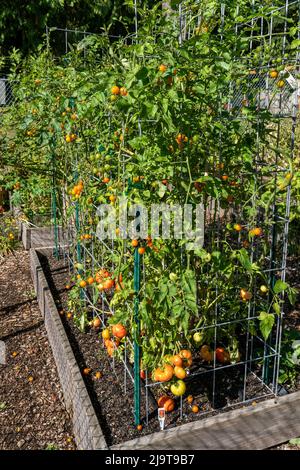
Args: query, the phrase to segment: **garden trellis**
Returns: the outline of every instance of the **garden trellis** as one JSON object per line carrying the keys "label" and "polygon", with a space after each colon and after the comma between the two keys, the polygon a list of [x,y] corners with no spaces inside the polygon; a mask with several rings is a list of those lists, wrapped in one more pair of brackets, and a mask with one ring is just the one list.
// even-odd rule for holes
{"label": "garden trellis", "polygon": [[[77,68],[71,52],[57,73],[70,67],[71,83],[61,89],[57,102],[62,117],[52,132],[48,157],[53,168],[52,211],[56,240],[55,255],[64,257],[68,264],[72,286],[69,296],[69,306],[79,327],[85,328],[97,317],[105,330],[115,324],[124,324],[128,334],[120,340],[113,336],[106,338],[112,366],[126,393],[134,395],[134,423],[147,422],[161,393],[169,394],[167,381],[160,380],[158,371],[169,359],[164,356],[192,349],[194,361],[185,358],[185,381],[188,391],[196,391],[205,405],[200,412],[204,414],[277,395],[285,292],[290,292],[286,283],[286,273],[291,192],[298,107],[299,41],[299,2],[271,2],[263,8],[259,2],[253,2],[250,11],[244,1],[221,3],[211,1],[208,8],[202,9],[205,2],[187,2],[169,14],[172,39],[164,49],[160,46],[159,27],[153,22],[154,42],[146,45],[142,26],[136,20],[135,40],[111,41],[118,51],[113,67],[103,52],[93,70],[90,60]],[[204,245],[189,253],[183,240],[143,239],[135,247],[117,231],[115,239],[107,241],[97,239],[97,226],[101,219],[98,209],[99,204],[109,203],[119,211],[119,196],[127,196],[130,203],[203,204],[205,209]],[[181,419],[186,411],[181,394],[178,403]],[[119,94],[108,97],[106,90],[118,85]],[[148,89],[149,100],[145,103],[144,89]],[[69,53],[68,35],[64,51]],[[48,78],[50,87],[56,85]],[[157,56],[162,62],[160,71]]]}

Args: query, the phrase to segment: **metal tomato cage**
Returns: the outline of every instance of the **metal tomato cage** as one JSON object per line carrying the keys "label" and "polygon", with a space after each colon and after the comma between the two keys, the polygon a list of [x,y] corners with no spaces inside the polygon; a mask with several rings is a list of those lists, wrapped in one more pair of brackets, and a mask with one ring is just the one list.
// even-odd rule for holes
{"label": "metal tomato cage", "polygon": [[[273,290],[277,281],[285,282],[288,250],[288,237],[291,194],[290,181],[282,190],[278,190],[278,183],[284,179],[289,170],[289,160],[293,160],[298,109],[298,98],[299,46],[291,49],[289,41],[289,14],[296,5],[299,13],[299,2],[285,2],[262,16],[255,16],[255,11],[261,2],[253,2],[254,16],[245,23],[236,23],[235,32],[237,37],[245,34],[249,44],[248,56],[236,57],[236,61],[243,61],[249,74],[248,80],[244,80],[242,86],[232,81],[227,89],[222,91],[220,98],[226,105],[220,111],[216,121],[231,128],[235,120],[243,123],[245,133],[250,126],[252,134],[256,134],[256,147],[254,151],[253,167],[240,176],[240,186],[246,185],[249,178],[253,179],[256,189],[251,198],[252,215],[251,222],[252,226],[262,227],[264,239],[269,251],[264,253],[263,272],[264,282]],[[201,410],[201,415],[213,413],[216,409],[230,408],[276,395],[282,391],[278,383],[282,327],[284,315],[282,303],[276,315],[271,335],[265,340],[259,332],[261,305],[271,304],[273,297],[262,298],[259,289],[260,280],[255,271],[251,273],[252,297],[246,305],[241,303],[241,309],[228,319],[228,306],[216,301],[210,321],[193,330],[208,334],[212,351],[221,346],[227,347],[222,338],[222,332],[239,330],[241,358],[235,363],[220,365],[214,352],[212,364],[199,363],[191,367],[186,381],[190,387],[197,387],[203,383]],[[57,253],[61,253],[69,264],[70,273],[74,273],[74,267],[77,261],[84,266],[80,271],[83,277],[102,268],[108,254],[111,258],[109,269],[115,269],[114,255],[117,249],[114,241],[106,242],[97,240],[94,231],[91,241],[81,241],[80,236],[85,225],[85,213],[81,211],[78,202],[71,202],[64,193],[65,208],[73,205],[73,215],[65,213],[63,218],[66,231],[57,242]],[[139,423],[142,415],[147,425],[154,406],[152,390],[162,386],[153,382],[147,372],[144,382],[139,378],[139,348],[137,338],[124,339],[123,353],[111,358],[112,368],[120,380],[119,362],[123,368],[123,393],[133,393],[135,422]],[[208,249],[212,243],[221,251],[225,228],[228,223],[244,221],[250,214],[234,204],[223,209],[220,198],[211,198],[206,204],[206,237],[204,247]],[[192,39],[195,33],[207,34],[207,30],[201,31],[202,11],[196,13],[202,2],[196,2],[191,6],[180,5],[178,14],[179,24],[179,41],[181,45]],[[101,292],[97,297],[91,288],[81,290],[82,303],[94,316],[99,318],[103,327],[107,325],[107,317],[115,312],[109,305],[107,294]],[[146,281],[144,262],[135,249],[132,274],[134,281],[135,296],[131,306],[138,326],[139,301]],[[257,62],[250,57],[260,43],[266,44],[266,36],[268,45],[276,44],[279,61],[274,63],[274,57],[265,60],[263,49]],[[262,247],[259,239],[248,240],[249,252],[244,265],[255,263],[266,249]],[[227,5],[221,4],[220,11],[213,12],[214,20],[220,26],[220,41],[226,41],[226,23]],[[280,89],[269,73],[279,65],[293,67],[281,72],[285,85]],[[78,180],[80,168],[80,143],[73,145],[76,156],[71,170],[74,176],[74,183]],[[267,212],[258,205],[266,185],[273,185]],[[219,138],[220,150],[217,164],[221,164],[224,159],[223,144],[226,136],[224,131],[220,129]],[[272,129],[272,139],[266,143],[261,141],[261,127]],[[179,403],[180,418],[184,418],[187,408],[181,396]],[[121,154],[121,165],[124,171],[131,158],[126,154]],[[237,388],[232,391],[231,398],[226,398],[226,389],[231,387],[230,382],[237,382]],[[284,300],[285,294],[277,282],[278,300]],[[90,151],[94,151],[100,143],[95,139],[90,144]],[[215,299],[220,295],[218,274],[216,280]],[[231,241],[238,246],[242,241],[242,233]],[[277,17],[281,17],[280,30],[273,29]],[[142,122],[138,122],[137,134],[143,133]],[[238,294],[238,288],[229,293],[234,299]],[[70,164],[71,159],[66,159],[66,166]],[[98,209],[94,203],[93,212]],[[214,212],[213,228],[211,218]],[[111,116],[107,120],[110,127]],[[182,262],[186,261],[183,253]]]}
{"label": "metal tomato cage", "polygon": [[[291,198],[291,185],[286,183],[284,190],[278,190],[278,183],[289,170],[289,161],[293,161],[298,110],[299,84],[299,30],[299,1],[285,1],[260,16],[255,16],[255,8],[261,6],[261,2],[253,2],[254,16],[245,23],[236,23],[235,30],[237,38],[242,36],[245,27],[249,45],[249,57],[236,57],[236,61],[245,61],[249,69],[249,78],[243,88],[231,81],[227,94],[223,92],[225,106],[220,115],[221,122],[230,124],[231,120],[238,119],[245,121],[245,131],[248,126],[257,126],[257,148],[253,171],[257,187],[268,184],[268,179],[273,181],[274,194],[267,214],[256,208],[260,194],[259,190],[253,196],[252,204],[257,226],[262,226],[269,246],[269,254],[265,256],[264,275],[272,289],[278,280],[285,283],[287,261],[289,221]],[[235,364],[221,366],[217,362],[215,353],[212,368],[192,373],[189,378],[212,374],[212,404],[214,408],[218,393],[217,376],[224,371],[242,368],[243,381],[240,391],[239,403],[279,394],[278,381],[280,362],[280,345],[284,313],[282,305],[277,315],[271,338],[267,341],[251,332],[252,327],[259,319],[259,291],[256,287],[252,298],[248,303],[248,313],[245,317],[227,321],[222,320],[222,313],[226,311],[220,303],[215,304],[215,318],[212,324],[203,326],[199,331],[213,330],[213,350],[222,345],[218,332],[235,324],[246,324],[246,335],[242,360]],[[213,17],[213,25],[203,22],[204,1],[179,5],[179,40],[181,44],[193,38],[194,34],[207,34],[209,27],[219,28],[220,41],[226,40],[226,4],[222,3],[218,15]],[[218,229],[217,245],[220,244],[224,230],[224,219],[238,222],[242,212],[238,207],[226,214],[220,207],[220,202],[217,198],[210,206],[215,209]],[[268,149],[260,140],[259,125],[264,125],[273,129],[273,150]],[[249,373],[262,383],[262,395],[251,396],[247,391],[247,381]],[[251,243],[250,260],[252,264],[258,258],[261,248],[253,239]],[[289,33],[289,26],[296,15],[297,32],[292,45]],[[283,69],[276,80],[270,77],[270,72],[281,65]],[[254,350],[255,341],[262,344],[263,355],[255,356]],[[252,56],[258,46],[261,46],[258,60],[254,61]],[[276,56],[268,57],[264,49],[267,45]],[[222,134],[220,130],[220,162],[222,162]],[[284,83],[280,88],[276,85],[281,78]],[[271,169],[267,176],[265,168],[271,164]],[[279,297],[284,300],[284,291],[279,291]],[[239,17],[239,8],[237,4],[235,17]],[[280,29],[275,24],[281,19]],[[231,407],[235,403],[226,403]],[[275,289],[279,290],[280,282]],[[285,154],[282,159],[281,151]]]}

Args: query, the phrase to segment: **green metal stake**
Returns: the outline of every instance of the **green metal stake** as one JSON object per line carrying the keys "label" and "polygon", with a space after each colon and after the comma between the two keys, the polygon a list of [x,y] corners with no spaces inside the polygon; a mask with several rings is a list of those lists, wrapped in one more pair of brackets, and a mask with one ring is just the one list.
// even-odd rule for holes
{"label": "green metal stake", "polygon": [[[139,306],[140,276],[140,255],[136,246],[134,254],[134,290],[135,294],[134,303],[134,321],[135,325],[134,334],[134,418],[136,426],[140,424],[140,345],[139,347],[140,336]],[[127,196],[132,188],[136,187],[139,189],[143,189],[138,183],[136,184],[132,183],[131,177],[128,180],[128,187],[125,193]],[[141,230],[137,226],[137,231]]]}
{"label": "green metal stake", "polygon": [[58,234],[57,213],[57,207],[56,192],[56,188],[55,167],[55,150],[54,152],[55,141],[53,138],[51,142],[52,152],[52,204],[52,209],[54,228],[55,245],[54,254],[57,260],[59,257],[58,238]]}
{"label": "green metal stake", "polygon": [[[75,213],[75,219],[76,229],[77,235],[78,235],[80,228],[79,210],[79,204],[80,203],[76,202]],[[77,241],[77,259],[78,263],[81,263],[81,245],[79,239]]]}
{"label": "green metal stake", "polygon": [[[271,258],[271,264],[270,269],[271,267],[270,284],[271,289],[269,292],[269,304],[272,304],[273,296],[272,292],[276,281],[276,276],[274,271],[276,264],[276,254],[277,232],[277,228],[276,224],[277,220],[277,208],[275,205],[274,212],[273,220],[272,235]],[[265,364],[263,378],[263,382],[269,385],[271,369],[270,371],[270,359],[268,356],[265,361]],[[271,337],[267,341],[267,345],[271,345]]]}
{"label": "green metal stake", "polygon": [[135,248],[134,259],[134,289],[135,293],[134,306],[134,319],[135,323],[134,338],[134,409],[135,425],[140,425],[140,349],[139,345],[140,333],[139,310],[139,301],[140,279],[140,255],[137,248]]}
{"label": "green metal stake", "polygon": [[58,233],[57,216],[57,207],[56,198],[55,181],[55,177],[53,174],[53,180],[52,199],[52,209],[54,221],[54,231],[55,243],[54,254],[57,260],[58,259],[59,259],[58,237]]}

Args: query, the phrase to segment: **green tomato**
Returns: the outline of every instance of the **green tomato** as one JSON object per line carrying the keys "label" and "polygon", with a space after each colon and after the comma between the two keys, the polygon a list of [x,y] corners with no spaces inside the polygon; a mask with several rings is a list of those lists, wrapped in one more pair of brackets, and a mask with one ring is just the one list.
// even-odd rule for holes
{"label": "green tomato", "polygon": [[260,287],[260,291],[263,293],[267,293],[268,291],[268,287],[265,285],[261,285]]}
{"label": "green tomato", "polygon": [[111,165],[107,164],[104,165],[104,170],[107,171],[109,171],[111,169]]}
{"label": "green tomato", "polygon": [[178,277],[177,274],[172,272],[172,273],[169,274],[169,279],[173,282],[175,282],[176,281]]}
{"label": "green tomato", "polygon": [[200,344],[202,341],[203,343],[204,337],[204,333],[196,332],[195,332],[193,336],[193,338],[194,342]]}
{"label": "green tomato", "polygon": [[83,270],[84,268],[83,264],[79,263],[76,263],[75,266],[75,268],[79,270]]}
{"label": "green tomato", "polygon": [[178,380],[178,381],[171,385],[171,392],[176,396],[182,396],[186,391],[186,385],[183,380]]}

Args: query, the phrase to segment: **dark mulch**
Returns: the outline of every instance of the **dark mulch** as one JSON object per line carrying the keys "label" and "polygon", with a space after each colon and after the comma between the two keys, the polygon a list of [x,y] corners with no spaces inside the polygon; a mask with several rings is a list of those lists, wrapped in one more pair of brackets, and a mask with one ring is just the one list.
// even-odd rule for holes
{"label": "dark mulch", "polygon": [[[62,259],[58,261],[52,256],[48,258],[39,255],[44,269],[64,325],[70,340],[75,355],[82,372],[85,367],[91,368],[91,373],[87,376],[83,375],[88,390],[97,415],[105,434],[108,444],[113,445],[143,435],[159,431],[159,423],[157,417],[157,408],[154,395],[150,404],[149,426],[144,426],[141,432],[136,430],[133,420],[133,396],[132,383],[128,377],[126,383],[128,393],[124,393],[124,366],[115,360],[114,368],[103,346],[99,331],[95,331],[92,327],[83,334],[75,325],[72,318],[68,318],[67,303],[68,291],[64,288],[69,281],[69,273]],[[189,393],[193,394],[195,404],[199,406],[200,412],[196,414],[192,413],[191,407],[185,400],[183,407],[183,416],[180,416],[179,408],[166,416],[166,426],[170,428],[188,422],[227,411],[222,408],[227,405],[227,410],[235,406],[241,406],[240,402],[242,397],[244,374],[244,366],[237,366],[222,372],[217,372],[215,377],[217,394],[214,409],[212,409],[212,374],[201,375],[195,382],[189,383]],[[254,375],[248,375],[246,389],[246,398],[254,407],[257,401],[256,397],[261,395],[262,399],[266,399],[267,390]],[[142,415],[145,419],[145,394],[142,389]],[[98,370],[103,374],[101,379],[96,379],[95,374]]]}
{"label": "dark mulch", "polygon": [[65,409],[62,398],[62,393],[53,356],[47,339],[47,335],[36,299],[30,274],[28,253],[19,251],[14,254],[2,259],[0,273],[0,340],[4,341],[6,350],[6,365],[0,365],[0,450],[75,449],[70,418]]}

